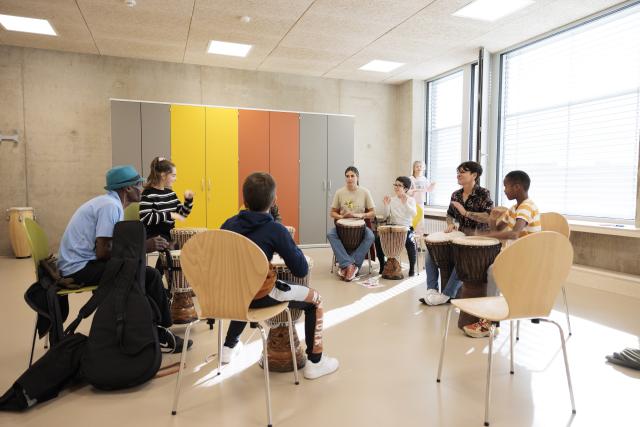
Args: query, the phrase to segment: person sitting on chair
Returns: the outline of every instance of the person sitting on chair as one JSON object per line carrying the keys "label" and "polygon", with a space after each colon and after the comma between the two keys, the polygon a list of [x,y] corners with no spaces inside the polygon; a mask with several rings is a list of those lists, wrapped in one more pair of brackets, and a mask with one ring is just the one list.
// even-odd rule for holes
{"label": "person sitting on chair", "polygon": [[[369,191],[365,188],[359,186],[359,170],[354,166],[349,166],[345,171],[346,185],[335,192],[330,214],[331,218],[335,221],[345,218],[364,219],[375,218],[375,205]],[[339,266],[339,276],[346,281],[350,281],[355,278],[375,238],[373,232],[366,226],[363,239],[353,253],[349,254],[344,247],[335,227],[326,234]]]}
{"label": "person sitting on chair", "polygon": [[[62,275],[80,284],[99,284],[111,255],[113,231],[116,223],[124,219],[124,210],[131,202],[140,202],[143,179],[132,165],[112,167],[106,174],[106,194],[91,199],[78,208],[67,225],[60,244],[58,266]],[[146,267],[145,276],[145,292],[157,305],[160,311],[158,333],[161,349],[165,353],[178,353],[182,351],[184,340],[166,329],[172,325],[168,299],[163,286],[160,273],[152,267]],[[146,252],[162,250],[168,247],[168,242],[160,235],[146,240]],[[189,340],[188,349],[193,341]]]}
{"label": "person sitting on chair", "polygon": [[[489,217],[465,211],[464,207],[458,204],[454,206],[463,215],[490,224],[491,231],[479,234],[487,237],[491,237],[502,240],[514,240],[529,234],[542,231],[539,211],[533,200],[529,199],[528,192],[531,180],[529,176],[523,171],[517,170],[508,173],[503,180],[504,192],[509,201],[516,199],[516,203],[507,210],[503,208],[494,208]],[[466,335],[477,338],[489,336],[490,322],[481,318],[478,322],[462,327]],[[487,292],[488,296],[495,296],[498,292],[491,265],[487,273],[488,288]]]}
{"label": "person sitting on chair", "polygon": [[[406,239],[405,245],[410,263],[409,276],[415,276],[416,250],[414,240],[414,231],[412,225],[413,218],[416,214],[417,210],[416,202],[414,198],[407,195],[407,191],[411,188],[411,180],[405,176],[398,177],[393,185],[395,194],[393,197],[385,196],[383,201],[384,205],[384,219],[388,219],[386,224],[393,225],[401,225],[409,228]],[[380,264],[380,269],[379,273],[382,274],[385,264],[385,257],[379,236],[375,236],[376,251]]]}
{"label": "person sitting on chair", "polygon": [[[259,246],[270,262],[275,251],[279,254],[293,275],[304,278],[308,272],[308,265],[305,257],[292,238],[288,230],[280,223],[276,223],[269,212],[276,198],[276,182],[269,173],[257,172],[248,176],[243,183],[243,198],[247,208],[224,222],[220,229],[228,230],[244,235]],[[314,379],[334,372],[339,366],[338,360],[323,354],[322,332],[323,318],[323,311],[320,294],[314,289],[277,280],[274,272],[271,268],[263,285],[250,304],[250,308],[263,308],[289,301],[289,307],[303,310],[305,314],[305,336],[307,357],[310,362],[304,367],[304,376],[308,379]],[[221,356],[222,363],[229,363],[239,352],[242,346],[238,339],[247,322],[231,321],[227,333]]]}

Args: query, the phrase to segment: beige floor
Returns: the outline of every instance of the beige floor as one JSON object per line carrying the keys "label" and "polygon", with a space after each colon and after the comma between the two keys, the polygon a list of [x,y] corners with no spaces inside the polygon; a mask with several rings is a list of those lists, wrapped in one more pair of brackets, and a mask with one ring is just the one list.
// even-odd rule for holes
{"label": "beige floor", "polygon": [[[435,383],[443,317],[447,307],[425,307],[416,302],[424,291],[424,274],[404,281],[381,281],[385,287],[370,289],[337,281],[329,273],[330,250],[314,249],[305,251],[315,260],[312,283],[324,296],[326,315],[325,352],[339,358],[342,367],[335,374],[313,381],[304,380],[294,387],[291,374],[271,374],[275,426],[482,426],[487,346],[486,340],[466,338],[455,328],[450,336],[442,384]],[[496,339],[491,426],[579,426],[638,425],[637,404],[640,393],[640,373],[604,363],[604,356],[628,346],[639,347],[640,325],[640,300],[581,287],[568,289],[574,333],[568,344],[578,414],[572,417],[558,336],[554,326],[523,323],[520,342],[516,346],[516,375],[509,376],[507,324]],[[63,425],[68,426],[152,425],[157,426],[257,426],[266,424],[262,370],[254,362],[259,357],[260,345],[254,334],[238,362],[228,366],[221,377],[214,377],[215,362],[204,366],[205,356],[216,351],[216,336],[203,324],[196,328],[178,415],[169,415],[176,376],[161,378],[132,390],[104,393],[87,386],[64,392],[60,397],[21,414],[0,414],[0,425],[23,426]],[[21,297],[33,278],[32,261],[0,258],[4,308],[0,313],[1,336],[0,367],[0,394],[26,369],[33,316]],[[86,300],[85,296],[72,297],[72,313]],[[565,326],[562,311],[552,313]],[[165,363],[177,362],[177,356],[165,356]],[[86,332],[90,324],[87,320],[79,329]],[[37,344],[39,356],[43,351],[42,341]]]}

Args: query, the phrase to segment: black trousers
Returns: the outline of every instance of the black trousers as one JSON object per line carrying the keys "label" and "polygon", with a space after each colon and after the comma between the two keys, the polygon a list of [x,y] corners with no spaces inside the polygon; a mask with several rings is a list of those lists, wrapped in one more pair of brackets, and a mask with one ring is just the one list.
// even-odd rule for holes
{"label": "black trousers", "polygon": [[[408,255],[410,266],[410,270],[413,271],[415,267],[416,259],[416,249],[414,241],[414,231],[411,226],[406,236],[405,246]],[[381,243],[379,235],[376,235],[375,242],[376,251],[379,258],[380,266],[380,272],[384,267],[385,261],[385,255],[382,249]]]}
{"label": "black trousers", "polygon": [[[169,303],[166,292],[163,285],[161,275],[155,268],[147,266],[145,273],[145,293],[155,302],[159,309],[160,313],[159,326],[168,327],[172,325]],[[85,267],[77,272],[67,276],[73,278],[74,282],[82,284],[98,284],[106,268],[107,261],[103,260],[92,260]]]}

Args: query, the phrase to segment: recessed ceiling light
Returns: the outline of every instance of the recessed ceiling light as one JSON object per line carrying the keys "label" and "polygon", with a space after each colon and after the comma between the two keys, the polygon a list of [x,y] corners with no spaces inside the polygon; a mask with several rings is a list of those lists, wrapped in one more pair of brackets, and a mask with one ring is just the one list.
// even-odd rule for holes
{"label": "recessed ceiling light", "polygon": [[25,32],[48,35],[58,36],[48,20],[0,14],[0,23],[6,30],[11,31]]}
{"label": "recessed ceiling light", "polygon": [[404,63],[380,60],[373,60],[359,68],[360,70],[382,72],[389,72],[404,65]]}
{"label": "recessed ceiling light", "polygon": [[513,13],[536,2],[532,0],[475,0],[452,14],[454,16],[480,20],[487,21],[494,21]]}
{"label": "recessed ceiling light", "polygon": [[252,47],[252,45],[236,43],[211,40],[208,47],[208,53],[213,54],[226,55],[231,56],[242,57],[246,57]]}

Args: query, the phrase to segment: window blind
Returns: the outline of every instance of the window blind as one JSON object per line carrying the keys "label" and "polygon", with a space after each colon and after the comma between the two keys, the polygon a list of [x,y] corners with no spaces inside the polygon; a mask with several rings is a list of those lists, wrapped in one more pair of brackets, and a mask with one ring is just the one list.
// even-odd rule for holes
{"label": "window blind", "polygon": [[[556,211],[570,216],[630,220],[635,219],[640,129],[640,7],[635,6],[503,55],[499,174],[501,178],[511,170],[524,170],[533,179],[529,194],[542,211]],[[512,205],[500,190],[500,205]]]}
{"label": "window blind", "polygon": [[462,149],[463,91],[463,72],[460,71],[428,83],[428,96],[427,147],[427,177],[432,182],[436,182],[435,190],[429,194],[428,204],[432,206],[449,206],[451,193],[459,188],[456,177],[456,167],[461,163]]}

